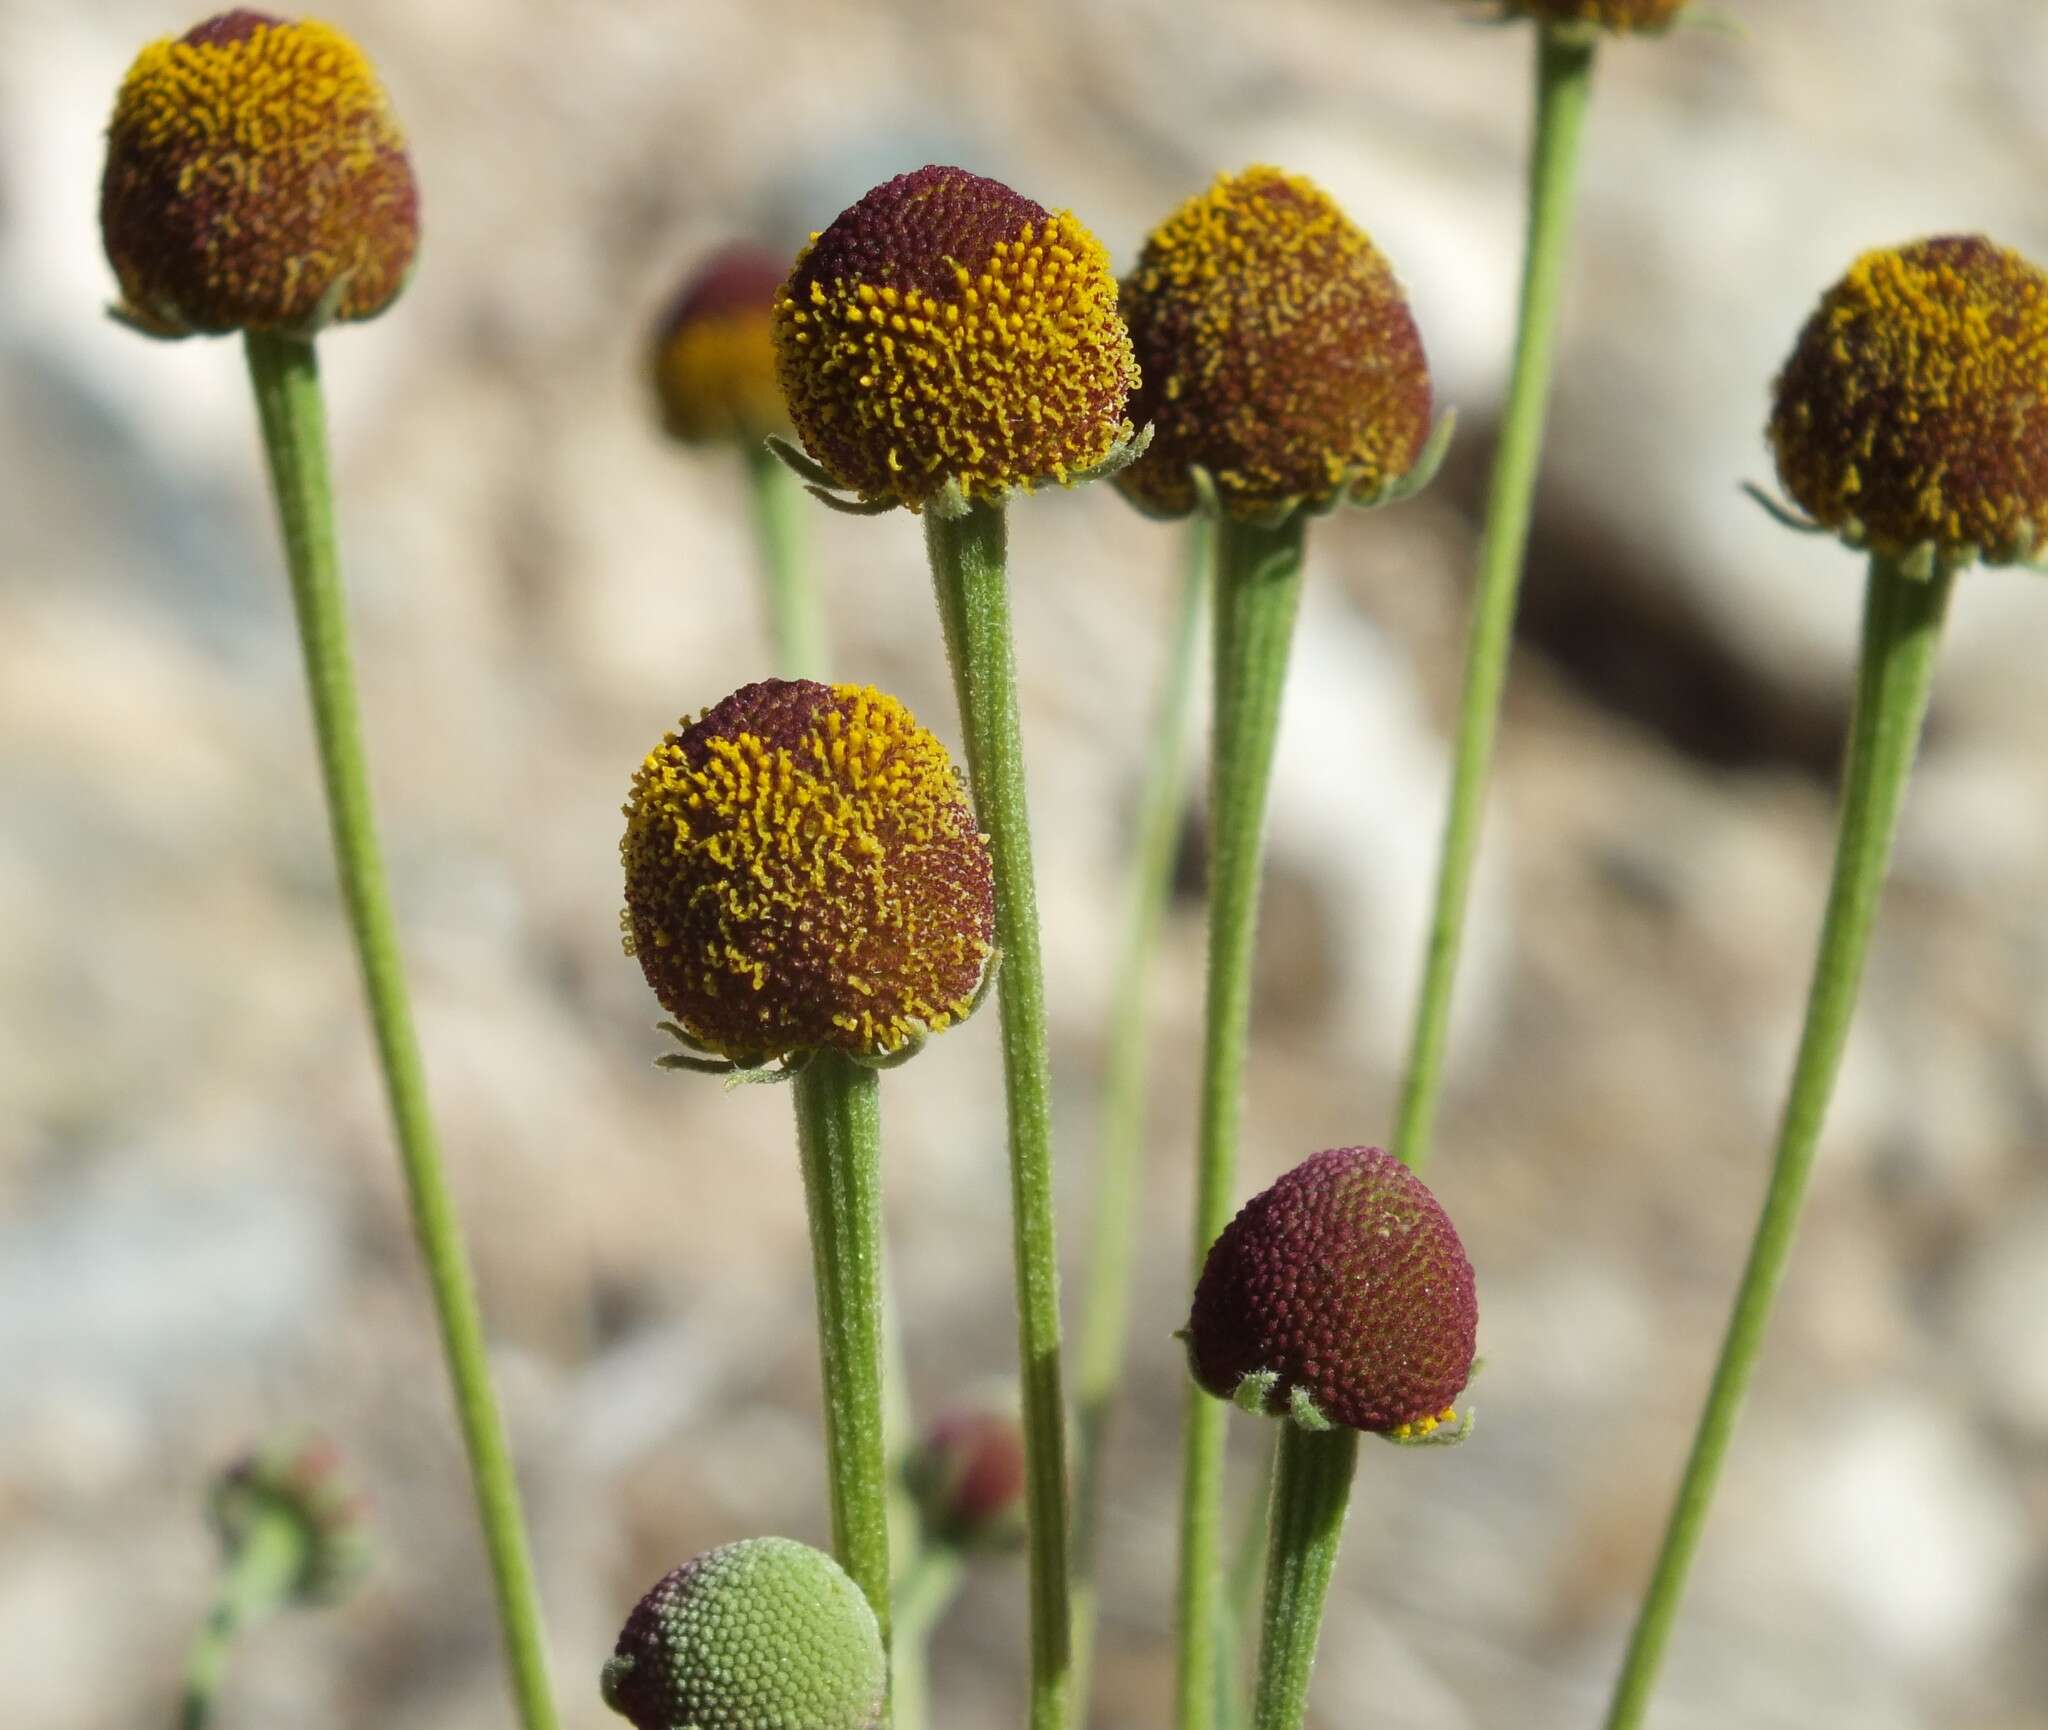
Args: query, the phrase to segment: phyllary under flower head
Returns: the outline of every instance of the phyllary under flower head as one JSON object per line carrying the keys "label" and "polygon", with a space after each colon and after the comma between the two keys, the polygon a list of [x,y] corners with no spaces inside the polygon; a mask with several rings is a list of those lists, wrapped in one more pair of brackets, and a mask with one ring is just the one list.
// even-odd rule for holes
{"label": "phyllary under flower head", "polygon": [[789,1539],[760,1538],[729,1544],[702,1554],[657,1582],[632,1612],[601,1675],[604,1701],[639,1730],[875,1730],[882,1722],[886,1698],[886,1665],[876,1617],[856,1585],[829,1556]]}
{"label": "phyllary under flower head", "polygon": [[1314,1154],[1248,1203],[1212,1246],[1197,1286],[1188,1333],[1191,1366],[1200,1385],[1218,1397],[1242,1399],[1248,1381],[1261,1408],[1276,1415],[1299,1414],[1305,1400],[1315,1420],[1401,1436],[1429,1433],[1446,1421],[1471,1376],[1478,1313],[1473,1272],[1454,1227],[1428,1188],[1390,1153],[1356,1146]]}
{"label": "phyllary under flower head", "polygon": [[1388,261],[1312,181],[1257,165],[1235,175],[1222,175],[1153,231],[1123,289],[1123,305],[1143,377],[1131,413],[1155,429],[1150,447],[1116,483],[1141,506],[1159,514],[1184,515],[1197,503],[1192,468],[1207,470],[1226,512],[1253,517],[1292,505],[1323,506],[1341,493],[1369,493],[1414,469],[1429,437],[1433,392],[1420,335]]}
{"label": "phyllary under flower head", "polygon": [[1947,563],[2033,561],[2048,549],[2048,276],[2023,258],[1980,237],[1945,237],[1867,254],[1822,298],[1777,382],[1769,432],[1781,482],[1797,505],[1817,522],[1881,556],[1904,557],[1926,547]]}
{"label": "phyllary under flower head", "polygon": [[775,363],[773,333],[775,307],[787,273],[786,258],[751,244],[735,244],[719,250],[698,269],[663,315],[654,334],[651,371],[666,430],[681,443],[756,445],[789,424]]}
{"label": "phyllary under flower head", "polygon": [[330,26],[237,9],[142,50],[123,81],[110,125],[101,196],[102,240],[121,287],[123,315],[163,336],[248,330],[307,335],[328,319],[361,320],[379,314],[401,291],[415,258],[419,228],[418,192],[402,134],[372,67],[354,43]]}
{"label": "phyllary under flower head", "polygon": [[966,1015],[993,954],[994,902],[991,859],[946,748],[895,699],[869,687],[771,679],[747,686],[662,741],[638,769],[625,810],[623,930],[657,996],[693,1042],[720,1056],[754,1063],[822,1049],[883,1056]]}
{"label": "phyllary under flower head", "polygon": [[1124,410],[1136,378],[1129,337],[1117,311],[1117,288],[1101,245],[1069,212],[1051,212],[1000,183],[953,167],[929,166],[877,186],[812,240],[787,281],[775,324],[778,362],[790,414],[808,452],[836,481],[867,499],[920,508],[954,483],[968,500],[989,503],[1048,480],[1063,482],[1102,463],[1131,429]]}
{"label": "phyllary under flower head", "polygon": [[1619,32],[1654,31],[1669,27],[1690,0],[1505,0],[1509,10],[1548,23],[1581,23]]}
{"label": "phyllary under flower head", "polygon": [[289,1590],[292,1601],[323,1604],[341,1599],[369,1568],[370,1549],[364,1499],[332,1444],[323,1438],[308,1437],[276,1442],[247,1454],[222,1473],[211,1489],[211,1516],[225,1553],[231,1558],[250,1542],[260,1523],[282,1521],[292,1527],[298,1542],[299,1564]]}

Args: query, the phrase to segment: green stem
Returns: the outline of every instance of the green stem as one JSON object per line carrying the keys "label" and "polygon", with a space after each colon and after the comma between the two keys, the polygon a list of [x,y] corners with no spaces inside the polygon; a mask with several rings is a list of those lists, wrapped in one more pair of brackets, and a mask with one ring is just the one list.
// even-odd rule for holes
{"label": "green stem", "polygon": [[[1209,808],[1209,933],[1193,1262],[1197,1275],[1232,1206],[1248,1038],[1265,818],[1288,658],[1301,584],[1306,519],[1297,512],[1276,528],[1224,519],[1218,535],[1213,737]],[[1221,1610],[1222,1541],[1221,1517],[1227,1408],[1189,1381],[1185,1417],[1178,1604],[1177,1722],[1182,1730],[1212,1730]]]}
{"label": "green stem", "polygon": [[884,1341],[882,1282],[883,1244],[880,1177],[879,1076],[836,1051],[817,1051],[800,1066],[793,1082],[810,1231],[822,1371],[834,1554],[874,1607],[887,1646],[890,1628],[889,1481],[883,1421]]}
{"label": "green stem", "polygon": [[555,1724],[541,1614],[515,1475],[490,1375],[484,1332],[455,1210],[443,1173],[374,824],[349,652],[345,601],[339,572],[323,408],[313,344],[251,331],[246,349],[289,566],[343,896],[356,942],[418,1242],[425,1263],[492,1572],[512,1684],[525,1730],[552,1730]]}
{"label": "green stem", "polygon": [[1581,136],[1590,94],[1595,52],[1587,35],[1548,26],[1539,29],[1536,104],[1529,190],[1529,224],[1514,363],[1496,455],[1478,566],[1461,697],[1449,804],[1425,960],[1396,1131],[1395,1149],[1408,1166],[1420,1168],[1429,1158],[1442,1081],[1451,1009],[1534,501],[1554,359],[1559,304],[1572,224]]}
{"label": "green stem", "polygon": [[1066,1441],[1051,1147],[1051,1089],[1043,974],[1008,592],[1003,507],[977,503],[955,518],[925,512],[928,552],[959,705],[968,769],[979,821],[989,837],[995,876],[997,942],[1002,952],[998,982],[1007,1107],[1029,1524],[1031,1730],[1063,1730],[1068,1720],[1071,1659]]}
{"label": "green stem", "polygon": [[1185,574],[1147,747],[1134,850],[1127,883],[1124,938],[1115,973],[1109,1019],[1089,1278],[1078,1352],[1074,1547],[1075,1603],[1074,1699],[1085,1710],[1098,1612],[1096,1570],[1103,1491],[1103,1460],[1126,1359],[1145,1110],[1153,961],[1170,896],[1185,803],[1183,781],[1195,662],[1209,585],[1213,536],[1207,519],[1196,517],[1189,524]]}
{"label": "green stem", "polygon": [[[1222,1629],[1218,1645],[1217,1730],[1235,1730],[1245,1722],[1248,1702],[1244,1692],[1244,1659],[1251,1632],[1253,1608],[1261,1596],[1268,1547],[1267,1536],[1277,1457],[1262,1471],[1232,1559],[1226,1583]],[[1272,1451],[1277,1455],[1277,1440]]]}
{"label": "green stem", "polygon": [[779,677],[822,679],[827,665],[822,612],[812,577],[807,534],[808,502],[795,475],[761,443],[747,445],[745,457],[773,659]]}
{"label": "green stem", "polygon": [[1955,578],[1951,571],[1916,580],[1880,558],[1871,564],[1856,701],[1843,779],[1836,856],[1799,1050],[1777,1141],[1774,1168],[1695,1439],[1606,1720],[1609,1730],[1630,1730],[1643,1719],[1786,1266],[1830,1097],[1846,1046],[1901,805],[1923,725],[1939,638]]}
{"label": "green stem", "polygon": [[1285,1423],[1276,1458],[1267,1566],[1267,1579],[1252,1730],[1301,1730],[1329,1584],[1342,1536],[1359,1442],[1358,1432],[1342,1426],[1312,1433],[1289,1421]]}
{"label": "green stem", "polygon": [[927,1730],[930,1723],[929,1649],[932,1633],[957,1594],[964,1572],[964,1558],[956,1547],[934,1547],[923,1550],[908,1569],[896,1592],[895,1631],[891,1665],[893,1730]]}
{"label": "green stem", "polygon": [[213,1604],[189,1651],[178,1721],[179,1730],[202,1730],[210,1722],[231,1649],[238,1635],[286,1603],[305,1561],[306,1535],[296,1519],[280,1514],[256,1520],[226,1563]]}

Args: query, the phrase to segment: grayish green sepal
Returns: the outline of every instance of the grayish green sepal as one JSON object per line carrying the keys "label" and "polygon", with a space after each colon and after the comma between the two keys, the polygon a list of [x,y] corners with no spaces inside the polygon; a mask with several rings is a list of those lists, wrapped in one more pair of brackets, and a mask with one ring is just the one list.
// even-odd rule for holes
{"label": "grayish green sepal", "polygon": [[1299,1429],[1312,1433],[1327,1432],[1335,1427],[1332,1421],[1321,1411],[1305,1388],[1297,1384],[1290,1392],[1287,1416]]}
{"label": "grayish green sepal", "polygon": [[768,435],[764,441],[766,449],[807,487],[834,492],[844,490],[829,472],[791,441],[779,435]]}
{"label": "grayish green sepal", "polygon": [[1270,1397],[1279,1379],[1277,1373],[1271,1370],[1262,1370],[1250,1373],[1241,1378],[1232,1394],[1232,1403],[1242,1410],[1259,1415],[1268,1415]]}
{"label": "grayish green sepal", "polygon": [[1439,417],[1414,465],[1403,475],[1389,479],[1367,491],[1355,485],[1344,496],[1344,501],[1356,509],[1370,510],[1401,502],[1416,496],[1432,484],[1442,469],[1455,435],[1458,417],[1454,407]]}
{"label": "grayish green sepal", "polygon": [[1437,1427],[1426,1434],[1399,1435],[1392,1432],[1379,1432],[1381,1439],[1394,1446],[1408,1448],[1455,1447],[1470,1439],[1476,1424],[1476,1408],[1467,1407],[1456,1424]]}

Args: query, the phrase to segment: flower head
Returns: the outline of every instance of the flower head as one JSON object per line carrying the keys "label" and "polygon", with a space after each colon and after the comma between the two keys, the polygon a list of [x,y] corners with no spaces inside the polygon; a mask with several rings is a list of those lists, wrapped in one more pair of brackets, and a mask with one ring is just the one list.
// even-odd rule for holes
{"label": "flower head", "polygon": [[1101,245],[1070,213],[1049,211],[998,182],[955,168],[930,165],[876,187],[811,240],[791,273],[777,311],[776,353],[790,414],[808,452],[836,481],[870,501],[901,503],[917,510],[954,482],[969,500],[990,503],[1046,480],[1065,481],[1102,463],[1130,430],[1124,407],[1136,379],[1129,338],[1117,311],[1117,289]]}
{"label": "flower head", "polygon": [[1262,166],[1218,178],[1153,231],[1122,293],[1143,380],[1131,412],[1155,428],[1151,446],[1117,481],[1138,504],[1159,514],[1183,515],[1197,503],[1191,468],[1207,469],[1226,511],[1247,516],[1374,490],[1407,474],[1420,458],[1430,432],[1432,385],[1418,330],[1386,259],[1318,187],[1307,180]]}
{"label": "flower head", "polygon": [[1429,1433],[1448,1418],[1473,1369],[1477,1320],[1474,1274],[1453,1226],[1427,1187],[1393,1156],[1377,1148],[1343,1148],[1313,1155],[1249,1202],[1212,1246],[1197,1286],[1188,1332],[1191,1366],[1202,1387],[1219,1397],[1247,1399],[1276,1415],[1311,1406],[1317,1420],[1400,1436]]}
{"label": "flower head", "polygon": [[754,445],[788,425],[776,369],[772,334],[774,311],[787,271],[786,260],[759,247],[734,244],[713,255],[688,282],[661,319],[653,340],[652,372],[667,431],[681,442],[699,444],[727,442]]}
{"label": "flower head", "polygon": [[1689,0],[1506,0],[1509,10],[1548,23],[1583,23],[1618,32],[1654,31],[1670,26]]}
{"label": "flower head", "polygon": [[248,330],[307,334],[329,318],[364,320],[384,310],[406,283],[418,241],[418,193],[402,135],[369,61],[349,39],[330,26],[237,9],[142,50],[122,84],[111,121],[101,195],[101,231],[129,319],[161,335]]}
{"label": "flower head", "polygon": [[294,1528],[301,1561],[288,1593],[292,1601],[304,1603],[332,1602],[347,1594],[369,1566],[370,1550],[362,1495],[344,1469],[337,1449],[323,1438],[302,1438],[274,1443],[246,1455],[219,1476],[211,1492],[211,1516],[225,1552],[232,1558],[248,1543],[259,1525],[282,1520]]}
{"label": "flower head", "polygon": [[662,740],[637,771],[625,809],[623,930],[656,995],[694,1042],[722,1057],[761,1062],[819,1048],[881,1056],[965,1016],[993,953],[993,867],[945,747],[894,698],[868,687],[771,680],[747,686]]}
{"label": "flower head", "polygon": [[1895,558],[1925,547],[1950,562],[2031,560],[2048,547],[2048,275],[2017,255],[1978,237],[1947,237],[1867,254],[1822,298],[1778,380],[1769,431],[1781,482],[1803,512],[1852,543]]}
{"label": "flower head", "polygon": [[1021,1543],[1026,1535],[1025,1518],[1026,1465],[1022,1430],[1015,1414],[986,1405],[966,1405],[945,1412],[933,1422],[905,1463],[904,1476],[930,1540],[953,1548],[999,1548]]}
{"label": "flower head", "polygon": [[634,1608],[601,1675],[604,1701],[639,1730],[876,1730],[884,1718],[886,1665],[876,1617],[858,1588],[829,1556],[790,1539],[761,1537],[714,1548],[665,1576]]}

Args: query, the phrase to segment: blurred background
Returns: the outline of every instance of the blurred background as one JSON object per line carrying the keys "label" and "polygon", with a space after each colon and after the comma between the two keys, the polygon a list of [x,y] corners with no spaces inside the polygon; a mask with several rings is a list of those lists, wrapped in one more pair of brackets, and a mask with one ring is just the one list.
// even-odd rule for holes
{"label": "blurred background", "polygon": [[[371,753],[432,1075],[529,1498],[568,1724],[605,1725],[595,1673],[631,1600],[683,1556],[742,1534],[826,1538],[808,1266],[786,1095],[656,1072],[655,1006],[617,936],[619,807],[633,765],[669,724],[767,668],[738,467],[665,445],[641,374],[648,323],[686,269],[731,237],[794,248],[873,182],[932,159],[990,172],[1094,225],[1117,259],[1217,169],[1265,159],[1319,178],[1394,258],[1463,431],[1444,481],[1416,504],[1319,526],[1281,754],[1244,1175],[1246,1192],[1317,1147],[1385,1138],[1436,842],[1475,524],[1514,312],[1531,42],[1435,0],[1063,0],[1039,5],[339,0],[326,11],[377,59],[413,140],[428,228],[420,274],[392,315],[324,342]],[[1481,1270],[1484,1422],[1461,1454],[1367,1453],[1316,1696],[1323,1724],[1560,1727],[1594,1723],[1665,1511],[1761,1187],[1823,889],[1860,567],[1845,551],[1778,530],[1735,489],[1763,477],[1766,384],[1817,294],[1865,247],[1965,228],[2048,257],[2048,12],[2032,0],[1725,0],[1742,30],[1615,47],[1601,65],[1554,424],[1435,1182]],[[383,1561],[364,1597],[251,1642],[222,1722],[460,1730],[508,1722],[480,1552],[334,888],[285,588],[235,345],[150,345],[111,325],[94,217],[104,115],[135,49],[196,19],[158,0],[0,3],[0,1544],[0,1718],[49,1730],[160,1723],[213,1567],[200,1485],[252,1436],[311,1422],[339,1440],[373,1490]],[[1860,1020],[1796,1263],[1672,1657],[1659,1726],[2048,1726],[2048,1184],[2048,589],[2021,573],[1965,581]],[[1052,987],[1066,1246],[1084,1243],[1102,1029],[1141,735],[1180,547],[1100,487],[1015,510],[1013,561]],[[1164,956],[1131,1397],[1113,1457],[1099,1726],[1164,1724],[1200,935],[1195,830]],[[885,1088],[891,1221],[916,1400],[926,1413],[1012,1363],[994,1016],[942,1040]],[[816,515],[837,662],[956,734],[915,523]],[[982,1567],[937,1651],[940,1722],[955,1730],[1015,1723],[1022,1694],[1021,1567]]]}

